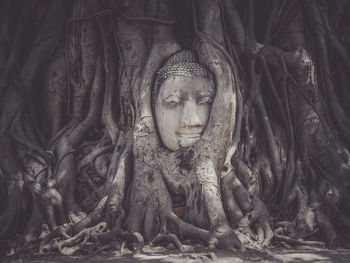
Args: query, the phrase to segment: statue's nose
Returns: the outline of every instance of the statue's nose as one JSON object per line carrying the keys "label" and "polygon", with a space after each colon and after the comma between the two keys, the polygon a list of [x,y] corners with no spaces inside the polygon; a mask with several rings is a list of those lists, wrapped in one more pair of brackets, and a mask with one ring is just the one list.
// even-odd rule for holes
{"label": "statue's nose", "polygon": [[195,101],[193,100],[189,100],[185,102],[184,107],[182,113],[182,123],[184,128],[196,128],[201,127],[202,124],[199,117],[197,110],[197,106]]}

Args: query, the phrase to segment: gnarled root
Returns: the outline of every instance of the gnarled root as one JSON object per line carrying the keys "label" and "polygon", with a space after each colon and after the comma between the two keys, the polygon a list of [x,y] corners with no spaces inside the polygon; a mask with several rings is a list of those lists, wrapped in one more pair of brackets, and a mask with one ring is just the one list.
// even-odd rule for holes
{"label": "gnarled root", "polygon": [[175,234],[171,233],[166,233],[162,234],[158,234],[151,242],[151,245],[163,242],[164,241],[169,242],[167,243],[172,243],[179,251],[183,251],[183,247],[181,242],[177,236]]}
{"label": "gnarled root", "polygon": [[75,236],[63,241],[59,242],[58,241],[57,247],[61,254],[66,255],[72,255],[82,249],[83,249],[86,244],[90,239],[95,238],[98,234],[103,232],[106,231],[107,227],[107,223],[103,222],[102,222],[94,226],[83,230]]}
{"label": "gnarled root", "polygon": [[281,226],[274,231],[274,240],[277,241],[284,242],[290,245],[295,246],[308,246],[325,247],[325,243],[324,242],[314,241],[305,241],[301,239],[294,239],[284,234],[284,230]]}

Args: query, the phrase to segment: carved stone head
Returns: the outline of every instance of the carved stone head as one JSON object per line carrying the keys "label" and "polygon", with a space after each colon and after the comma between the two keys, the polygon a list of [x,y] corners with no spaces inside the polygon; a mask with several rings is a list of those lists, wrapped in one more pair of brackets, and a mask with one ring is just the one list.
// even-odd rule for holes
{"label": "carved stone head", "polygon": [[210,113],[211,105],[215,95],[215,83],[213,73],[205,66],[198,63],[194,53],[190,51],[180,51],[169,58],[161,69],[158,71],[154,85],[152,101],[156,125],[163,144],[166,147],[170,150],[176,150],[193,145],[199,140],[206,127]]}

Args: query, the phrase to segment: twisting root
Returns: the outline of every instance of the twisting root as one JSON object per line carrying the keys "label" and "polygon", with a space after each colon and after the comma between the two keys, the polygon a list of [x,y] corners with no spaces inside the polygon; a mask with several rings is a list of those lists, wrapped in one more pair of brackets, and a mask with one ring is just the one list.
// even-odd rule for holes
{"label": "twisting root", "polygon": [[57,242],[55,239],[59,237],[61,237],[67,239],[72,238],[66,233],[67,229],[66,230],[67,226],[69,229],[69,225],[66,225],[66,227],[62,226],[57,227],[57,228],[50,233],[40,242],[39,249],[39,254],[44,254],[48,253],[51,249],[57,246]]}
{"label": "twisting root", "polygon": [[[100,233],[106,231],[107,227],[107,223],[103,222],[101,222],[95,226],[85,229],[73,237],[70,238],[66,240],[62,241],[57,244],[58,249],[62,255],[72,255],[83,248],[90,238],[94,238],[95,237]],[[82,242],[79,244],[77,243]]]}
{"label": "twisting root", "polygon": [[[129,239],[133,240],[133,255],[136,255],[140,253],[144,245],[144,240],[141,234],[137,232],[131,233],[128,239],[131,240]],[[134,245],[136,241],[136,248]]]}
{"label": "twisting root", "polygon": [[151,241],[151,245],[154,245],[161,242],[166,241],[172,243],[178,250],[182,252],[183,250],[183,246],[181,242],[177,236],[178,235],[176,235],[172,233],[167,233],[165,234],[159,234]]}
{"label": "twisting root", "polygon": [[78,167],[78,171],[80,171],[85,167],[96,160],[99,156],[109,152],[113,150],[115,147],[115,145],[113,144],[111,145],[101,146],[93,150],[83,158]]}
{"label": "twisting root", "polygon": [[119,239],[123,240],[121,247],[121,254],[123,254],[123,251],[126,244],[129,244],[132,251],[133,251],[133,255],[136,255],[140,253],[143,247],[145,242],[143,237],[140,233],[136,232],[131,233],[131,232],[123,230],[122,228],[122,224],[125,218],[126,213],[125,213],[124,209],[120,208],[120,214],[115,222],[115,224],[111,232],[105,233],[102,234],[98,236],[98,240],[103,244],[108,244],[112,242],[114,240]]}
{"label": "twisting root", "polygon": [[81,220],[72,226],[72,233],[75,234],[76,234],[83,230],[84,228],[96,223],[100,220],[103,214],[103,213],[107,199],[107,196],[103,197],[96,207],[89,215],[85,217]]}
{"label": "twisting root", "polygon": [[274,233],[274,238],[276,241],[280,241],[285,242],[291,245],[296,246],[308,246],[323,247],[321,248],[325,247],[325,243],[324,242],[314,241],[306,241],[299,239],[294,239],[290,237],[283,235],[283,228],[281,227],[279,228],[277,228]]}

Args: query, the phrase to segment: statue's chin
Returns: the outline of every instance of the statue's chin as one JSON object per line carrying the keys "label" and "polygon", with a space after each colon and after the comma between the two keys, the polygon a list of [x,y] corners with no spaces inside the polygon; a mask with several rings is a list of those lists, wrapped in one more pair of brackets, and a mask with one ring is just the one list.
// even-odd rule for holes
{"label": "statue's chin", "polygon": [[189,135],[185,135],[179,136],[179,144],[180,148],[183,148],[188,147],[194,144],[200,139],[201,135],[199,134],[187,134]]}
{"label": "statue's chin", "polygon": [[163,140],[163,143],[165,147],[169,150],[174,151],[191,146],[198,142],[201,137],[201,134],[199,133],[187,133],[183,134],[177,134],[174,138],[173,140]]}

